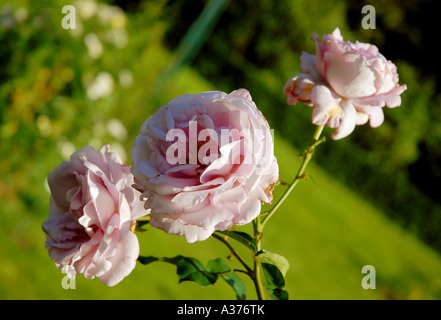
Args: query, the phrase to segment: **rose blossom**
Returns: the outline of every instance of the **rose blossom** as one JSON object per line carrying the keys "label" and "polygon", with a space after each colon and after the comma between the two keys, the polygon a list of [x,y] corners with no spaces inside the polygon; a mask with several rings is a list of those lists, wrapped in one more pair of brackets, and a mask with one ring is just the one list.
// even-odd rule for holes
{"label": "rose blossom", "polygon": [[59,269],[64,268],[71,279],[82,272],[87,279],[97,277],[108,286],[113,286],[119,282],[133,270],[139,254],[139,246],[137,238],[131,230],[135,219],[147,214],[139,198],[139,193],[131,187],[133,180],[129,166],[123,165],[121,159],[117,154],[109,152],[109,146],[104,146],[100,153],[90,146],[86,146],[72,154],[70,161],[63,162],[48,175],[48,182],[51,193],[49,209],[49,218],[42,224],[42,228],[46,234],[45,246]]}
{"label": "rose blossom", "polygon": [[[142,192],[146,209],[151,209],[150,224],[171,234],[184,235],[188,242],[204,240],[217,230],[225,230],[234,225],[242,225],[248,223],[260,214],[261,202],[271,203],[273,185],[278,179],[278,166],[273,150],[273,144],[268,123],[256,106],[247,90],[241,89],[228,94],[217,91],[205,92],[198,94],[186,94],[173,99],[145,121],[141,128],[141,133],[135,140],[131,155],[132,169],[135,179],[135,188]],[[223,139],[229,134],[228,140]]]}
{"label": "rose blossom", "polygon": [[326,125],[332,128],[336,128],[336,132],[332,135],[332,139],[340,139],[350,134],[354,129],[356,125],[365,124],[368,120],[371,127],[377,127],[381,125],[384,119],[382,107],[386,106],[392,108],[400,106],[401,102],[400,94],[406,90],[406,85],[399,85],[397,69],[395,65],[380,54],[376,46],[365,43],[344,41],[339,29],[337,27],[332,34],[323,36],[323,44],[315,32],[312,39],[316,45],[316,55],[302,52],[300,69],[302,73],[294,76],[287,81],[284,88],[284,93],[287,98],[287,103],[293,105],[300,101],[313,107],[312,122],[317,125]]}

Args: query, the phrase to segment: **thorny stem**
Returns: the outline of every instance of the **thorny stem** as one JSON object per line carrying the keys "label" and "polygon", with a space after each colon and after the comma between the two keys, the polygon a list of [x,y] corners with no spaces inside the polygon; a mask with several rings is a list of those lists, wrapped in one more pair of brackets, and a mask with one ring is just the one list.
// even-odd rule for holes
{"label": "thorny stem", "polygon": [[[253,276],[254,283],[256,290],[257,296],[259,300],[265,300],[264,288],[263,285],[261,275],[261,265],[259,260],[255,258],[254,261],[254,271]],[[261,244],[263,233],[263,226],[261,222],[260,216],[259,216],[253,221],[254,233],[254,237],[256,244],[258,253],[261,249]]]}
{"label": "thorny stem", "polygon": [[[223,243],[230,249],[231,253],[238,259],[241,264],[245,267],[246,271],[242,270],[236,270],[245,273],[252,279],[255,285],[257,294],[259,300],[264,300],[264,294],[262,281],[260,275],[260,263],[254,258],[254,270],[251,269],[237,252],[230,244],[227,240],[226,241],[227,236],[221,236],[214,233],[211,235]],[[257,247],[257,251],[261,250],[260,249],[260,240],[256,241]],[[257,217],[256,220],[260,219],[260,217]],[[253,223],[254,225],[254,220]]]}
{"label": "thorny stem", "polygon": [[227,236],[221,237],[223,236],[220,236],[215,233],[213,233],[212,236],[217,239],[221,241],[223,243],[229,248],[231,252],[245,268],[247,272],[251,277],[253,272],[252,270],[246,263],[233,247],[230,244],[226,239]]}

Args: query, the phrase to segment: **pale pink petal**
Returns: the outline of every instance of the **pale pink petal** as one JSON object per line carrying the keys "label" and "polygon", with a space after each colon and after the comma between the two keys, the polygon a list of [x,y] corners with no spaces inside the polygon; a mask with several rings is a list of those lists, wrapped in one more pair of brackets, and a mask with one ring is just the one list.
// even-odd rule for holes
{"label": "pale pink petal", "polygon": [[405,84],[394,88],[389,92],[384,94],[376,95],[355,99],[353,99],[354,104],[358,106],[363,106],[380,107],[387,106],[391,108],[397,107],[401,105],[401,99],[400,94],[404,92],[408,88]]}
{"label": "pale pink petal", "polygon": [[108,220],[115,211],[116,207],[115,203],[112,197],[109,193],[107,189],[104,185],[101,179],[98,178],[89,171],[87,176],[88,190],[91,197],[92,202],[97,213],[98,218],[100,222],[100,226],[103,227],[107,226]]}
{"label": "pale pink petal", "polygon": [[357,114],[356,110],[353,105],[349,102],[344,102],[343,105],[341,118],[341,122],[339,126],[333,134],[331,135],[332,139],[336,140],[341,139],[349,135],[354,129],[356,125],[357,118]]}
{"label": "pale pink petal", "polygon": [[358,122],[355,124],[359,125],[362,125],[368,122],[369,118],[369,115],[363,112],[357,112],[357,118],[356,122]]}
{"label": "pale pink petal", "polygon": [[238,215],[235,219],[235,224],[239,225],[243,225],[249,223],[259,215],[261,210],[261,202],[256,199],[249,198],[245,203],[241,205],[239,214]]}
{"label": "pale pink petal", "polygon": [[382,108],[382,107],[361,106],[356,106],[357,109],[362,112],[368,115],[369,117],[369,122],[371,127],[375,128],[379,126],[383,123],[384,119],[384,114]]}
{"label": "pale pink petal", "polygon": [[241,205],[247,200],[248,196],[247,192],[245,191],[243,185],[239,185],[235,187],[227,190],[225,192],[214,194],[212,198],[212,203],[216,206],[229,206],[227,205],[239,206]]}
{"label": "pale pink petal", "polygon": [[217,206],[211,203],[206,203],[208,204],[201,209],[194,212],[187,212],[179,216],[186,225],[196,225],[205,229],[211,229],[216,227],[216,225],[224,221],[232,221],[235,215],[224,206]]}
{"label": "pale pink petal", "polygon": [[187,242],[192,243],[196,241],[201,241],[207,239],[215,230],[214,228],[206,229],[201,227],[197,225],[193,225],[187,224],[182,219],[177,216],[172,216],[156,214],[151,216],[150,223],[153,227],[163,230],[168,233],[173,234],[180,236],[184,235]]}
{"label": "pale pink petal", "polygon": [[174,196],[162,195],[155,193],[151,193],[145,202],[145,208],[147,209],[154,208],[154,213],[169,215],[175,215],[183,212],[183,208],[180,204],[172,202]]}
{"label": "pale pink petal", "polygon": [[320,39],[316,33],[314,32],[312,39],[315,43],[316,49],[316,56],[315,54],[316,60],[316,68],[317,72],[322,79],[326,79],[325,68],[325,64],[323,60],[324,56],[323,55],[323,49],[322,51],[323,45]]}
{"label": "pale pink petal", "polygon": [[109,174],[109,170],[107,162],[103,153],[96,151],[93,147],[89,146],[84,146],[82,149],[72,154],[71,158],[71,162],[81,162],[82,165],[84,165],[84,162],[90,162],[94,164],[98,167],[107,175]]}
{"label": "pale pink petal", "polygon": [[60,206],[67,208],[69,207],[69,203],[66,199],[66,196],[69,190],[73,188],[78,186],[78,182],[76,177],[74,173],[78,169],[76,165],[70,162],[63,162],[57,167],[49,173],[48,180],[48,184],[53,198],[55,203]]}
{"label": "pale pink petal", "polygon": [[149,149],[148,140],[147,136],[143,135],[138,135],[135,140],[134,144],[140,146],[137,148],[132,148],[131,154],[130,155],[130,159],[132,163],[136,163],[137,164],[142,161],[147,150]]}
{"label": "pale pink petal", "polygon": [[230,93],[227,97],[230,96],[235,96],[247,99],[251,101],[252,101],[252,99],[251,95],[249,91],[245,89],[239,89]]}
{"label": "pale pink petal", "polygon": [[332,36],[332,40],[343,41],[343,37],[342,37],[340,29],[337,26],[336,29],[335,28],[331,35]]}
{"label": "pale pink petal", "polygon": [[378,107],[373,107],[371,112],[369,114],[369,122],[371,127],[374,128],[378,127],[383,123],[384,119],[384,114],[382,108]]}
{"label": "pale pink petal", "polygon": [[137,237],[131,232],[129,232],[121,237],[118,242],[118,247],[116,248],[116,252],[114,256],[108,258],[111,265],[111,268],[104,275],[100,276],[100,280],[104,283],[109,286],[113,286],[121,281],[132,272],[136,265],[136,261],[139,255],[139,245]]}
{"label": "pale pink petal", "polygon": [[178,193],[174,198],[173,196],[172,202],[180,205],[181,207],[186,208],[192,207],[196,205],[205,200],[208,195],[216,196],[221,195],[230,190],[233,186],[236,179],[231,177],[229,180],[217,187],[212,187],[205,190],[199,190],[191,192],[182,192]]}
{"label": "pale pink petal", "polygon": [[335,118],[340,118],[341,108],[340,104],[341,102],[341,98],[339,98],[334,94],[333,94],[329,88],[323,85],[318,85],[312,90],[311,99],[314,106],[312,118],[312,122],[317,125],[323,125],[327,124],[330,119]]}
{"label": "pale pink petal", "polygon": [[342,55],[338,55],[332,52],[327,52],[325,55],[325,60],[327,67],[326,76],[327,80],[334,90],[343,97],[350,99],[372,95],[376,92],[375,81],[375,75],[365,63],[363,59],[360,55],[353,53],[347,53]]}
{"label": "pale pink petal", "polygon": [[302,52],[300,59],[301,62],[300,67],[301,72],[310,76],[312,81],[315,82],[320,79],[321,79],[321,77],[317,69],[316,62],[316,56],[313,55],[305,52]]}

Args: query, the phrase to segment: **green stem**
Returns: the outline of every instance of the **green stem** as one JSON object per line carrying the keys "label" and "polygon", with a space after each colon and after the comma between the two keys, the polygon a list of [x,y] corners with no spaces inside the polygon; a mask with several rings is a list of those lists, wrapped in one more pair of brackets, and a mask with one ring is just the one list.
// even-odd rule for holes
{"label": "green stem", "polygon": [[234,255],[245,268],[248,274],[250,275],[254,272],[252,270],[246,263],[242,258],[235,250],[225,238],[225,237],[220,236],[215,233],[213,233],[212,236],[220,241],[228,247],[233,255]]}
{"label": "green stem", "polygon": [[[264,288],[263,285],[261,275],[261,265],[257,258],[255,258],[254,261],[254,268],[253,277],[254,283],[256,290],[257,296],[259,300],[265,300]],[[261,243],[263,235],[263,226],[261,222],[260,216],[258,216],[254,221],[253,225],[254,227],[254,237],[256,244],[258,253],[261,249]]]}
{"label": "green stem", "polygon": [[304,172],[308,164],[312,157],[317,146],[325,141],[324,137],[319,140],[319,138],[323,130],[324,126],[318,126],[314,134],[313,138],[313,142],[310,146],[306,148],[305,152],[303,154],[303,160],[299,170],[295,178],[283,195],[270,211],[263,219],[261,223],[263,230],[263,228],[267,222],[280,206],[286,199],[295,187],[299,181],[305,178]]}
{"label": "green stem", "polygon": [[322,126],[318,126],[314,134],[313,139],[314,141],[318,141],[321,134],[324,128],[324,125],[320,125]]}
{"label": "green stem", "polygon": [[[247,270],[236,270],[242,272],[248,275],[253,281],[255,285],[257,294],[259,300],[265,300],[264,294],[264,290],[262,282],[260,275],[261,271],[260,270],[261,266],[257,259],[254,259],[254,269],[251,269],[238,253],[231,245],[226,239],[227,236],[223,237],[213,232],[212,237],[220,241],[228,247],[230,251],[238,260],[245,268]],[[261,247],[261,237],[257,237],[256,226],[255,221],[252,222],[255,227],[255,236],[257,248],[257,253]],[[260,217],[258,217],[254,220],[260,221]],[[259,225],[258,229],[261,230],[261,228]],[[257,223],[260,224],[260,222]]]}

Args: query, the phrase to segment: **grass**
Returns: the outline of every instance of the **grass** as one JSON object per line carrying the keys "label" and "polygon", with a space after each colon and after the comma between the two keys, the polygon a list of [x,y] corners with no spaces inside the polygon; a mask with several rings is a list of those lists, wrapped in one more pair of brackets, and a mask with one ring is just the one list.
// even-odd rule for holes
{"label": "grass", "polygon": [[[283,254],[293,263],[288,277],[288,285],[295,289],[292,297],[303,299],[374,299],[397,298],[401,299],[412,298],[440,298],[441,291],[439,270],[441,261],[437,253],[423,245],[418,239],[389,220],[379,211],[356,195],[355,190],[349,190],[317,167],[311,166],[308,170],[313,177],[312,181],[302,183],[285,204],[281,211],[269,227],[267,233],[289,234],[285,242],[292,245],[284,247],[284,241],[279,238],[275,244],[268,242],[270,246],[279,247],[284,250]],[[281,166],[281,177],[293,176],[292,169],[288,164],[293,161],[294,151],[280,139],[276,140],[277,153]],[[361,270],[364,265],[372,265],[376,268],[377,290],[364,290],[361,286]],[[319,147],[316,156],[321,156]]]}

